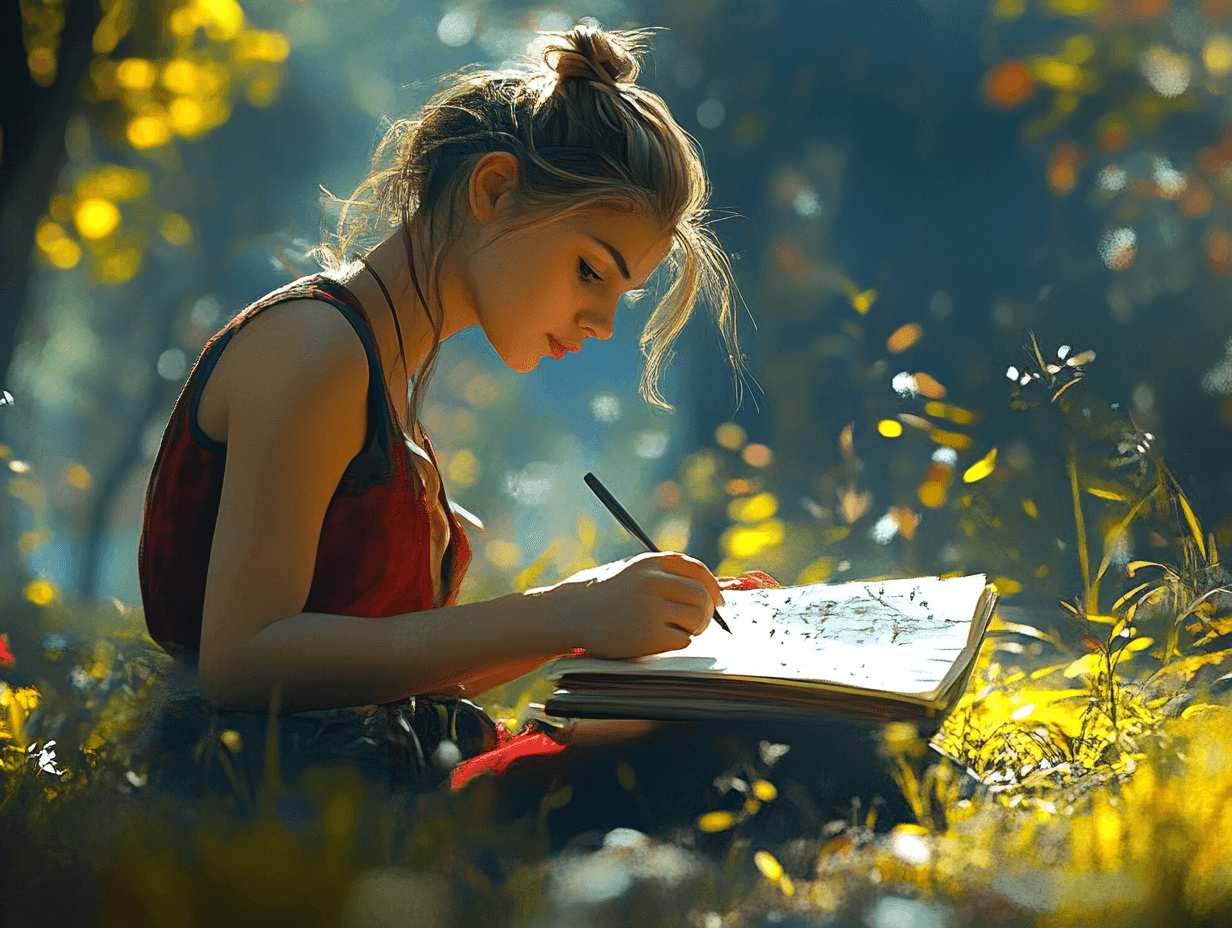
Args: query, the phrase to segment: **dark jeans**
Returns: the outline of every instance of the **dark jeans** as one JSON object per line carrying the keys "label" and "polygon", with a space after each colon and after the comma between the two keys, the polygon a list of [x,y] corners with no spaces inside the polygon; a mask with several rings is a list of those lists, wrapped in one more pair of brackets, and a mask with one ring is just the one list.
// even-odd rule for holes
{"label": "dark jeans", "polygon": [[359,772],[370,787],[387,796],[408,795],[437,787],[447,775],[447,769],[432,761],[443,740],[453,741],[461,757],[470,757],[496,744],[494,724],[479,709],[466,701],[409,698],[386,704],[282,713],[271,719],[269,714],[217,708],[201,690],[192,651],[146,684],[152,697],[129,751],[134,774],[148,778],[143,791],[165,793],[190,803],[210,795],[234,798],[236,812],[249,812],[267,772],[267,738],[271,732],[276,739],[277,773],[282,783],[294,787],[308,768],[348,767]]}

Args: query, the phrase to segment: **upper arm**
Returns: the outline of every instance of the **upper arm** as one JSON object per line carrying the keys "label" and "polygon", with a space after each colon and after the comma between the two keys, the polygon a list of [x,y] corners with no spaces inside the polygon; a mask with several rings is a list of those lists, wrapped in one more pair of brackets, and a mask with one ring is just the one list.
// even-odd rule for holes
{"label": "upper arm", "polygon": [[227,671],[240,667],[243,645],[269,623],[302,612],[310,589],[324,515],[346,466],[362,447],[366,428],[367,358],[358,336],[338,310],[318,301],[297,301],[270,307],[234,336],[225,353],[231,354],[224,391],[227,412],[226,463],[205,588],[199,663],[202,686],[211,697],[225,688]]}

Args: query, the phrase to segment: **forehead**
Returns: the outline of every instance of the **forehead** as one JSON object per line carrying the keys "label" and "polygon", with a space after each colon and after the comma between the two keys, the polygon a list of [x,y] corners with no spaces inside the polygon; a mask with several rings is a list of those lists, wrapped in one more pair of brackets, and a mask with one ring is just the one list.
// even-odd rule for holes
{"label": "forehead", "polygon": [[624,258],[632,281],[642,283],[670,253],[672,245],[672,230],[664,228],[658,221],[639,212],[618,210],[604,207],[593,207],[561,219],[564,228],[588,240],[598,239],[614,247]]}

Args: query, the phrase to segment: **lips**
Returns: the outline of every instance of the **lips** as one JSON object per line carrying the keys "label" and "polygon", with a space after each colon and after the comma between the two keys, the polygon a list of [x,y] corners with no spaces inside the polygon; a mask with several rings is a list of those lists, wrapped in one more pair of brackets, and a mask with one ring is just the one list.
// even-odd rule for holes
{"label": "lips", "polygon": [[549,334],[548,339],[551,354],[557,360],[562,359],[567,352],[576,352],[580,351],[580,347],[569,347],[561,343]]}

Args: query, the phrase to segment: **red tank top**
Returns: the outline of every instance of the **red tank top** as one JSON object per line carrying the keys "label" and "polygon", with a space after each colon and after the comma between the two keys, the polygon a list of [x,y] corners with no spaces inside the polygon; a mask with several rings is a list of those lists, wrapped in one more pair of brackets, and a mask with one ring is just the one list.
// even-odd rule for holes
{"label": "red tank top", "polygon": [[[139,576],[146,623],[151,638],[171,654],[199,650],[206,576],[223,482],[226,444],[213,441],[201,430],[197,418],[201,389],[234,334],[265,307],[293,299],[321,299],[335,306],[358,333],[369,362],[368,428],[363,449],[347,466],[325,513],[310,590],[303,611],[377,618],[434,608],[431,554],[431,524],[427,492],[412,461],[412,452],[394,413],[371,329],[358,301],[343,285],[318,275],[295,281],[245,308],[208,341],[197,360],[173,408],[148,482],[139,548]],[[441,582],[446,605],[454,604],[471,555],[467,536],[449,506],[441,478],[438,500],[448,516],[451,539],[441,559]],[[430,441],[424,436],[425,449],[440,474]]]}

